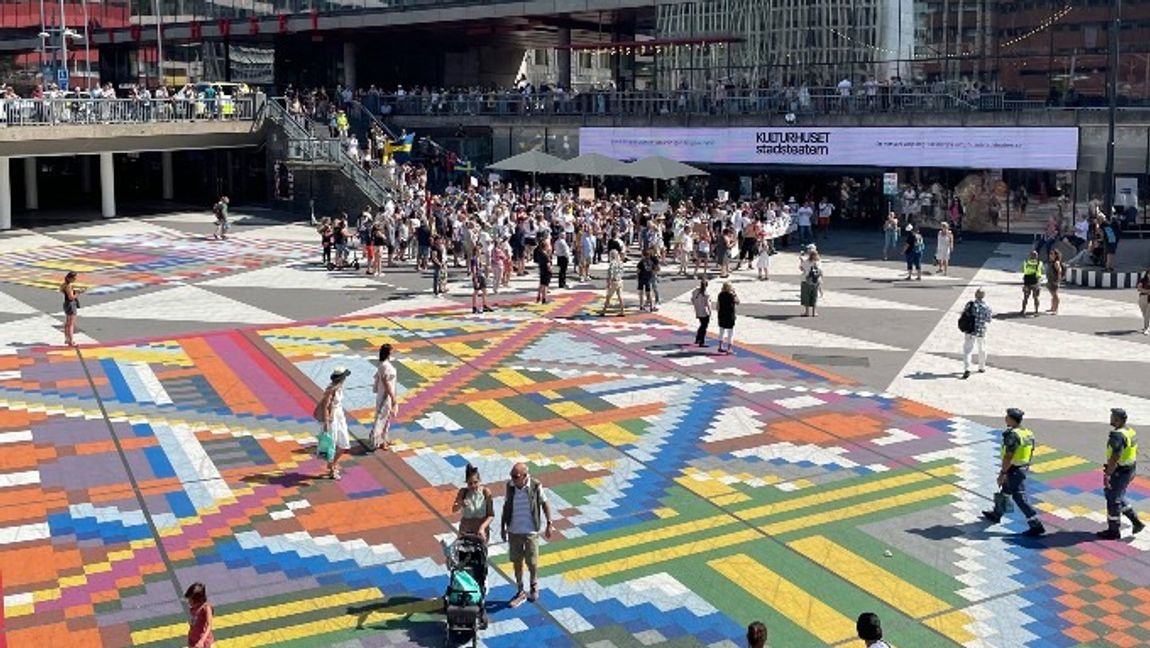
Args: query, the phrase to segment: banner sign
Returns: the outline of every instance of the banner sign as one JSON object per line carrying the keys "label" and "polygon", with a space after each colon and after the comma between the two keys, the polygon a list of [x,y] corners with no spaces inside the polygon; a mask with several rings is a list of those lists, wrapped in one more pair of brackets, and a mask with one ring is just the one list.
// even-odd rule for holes
{"label": "banner sign", "polygon": [[768,164],[890,167],[991,168],[1053,170],[1077,170],[1078,129],[1074,127],[810,127],[728,128],[624,128],[580,127],[580,154],[597,153],[620,160],[634,160],[658,154],[682,162],[724,164]]}

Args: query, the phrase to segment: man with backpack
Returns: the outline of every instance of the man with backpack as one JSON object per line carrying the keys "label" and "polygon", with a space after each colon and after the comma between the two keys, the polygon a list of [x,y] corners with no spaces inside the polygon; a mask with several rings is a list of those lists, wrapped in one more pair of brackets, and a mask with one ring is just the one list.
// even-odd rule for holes
{"label": "man with backpack", "polygon": [[975,300],[969,301],[965,306],[959,320],[959,330],[965,334],[963,353],[964,361],[964,372],[962,378],[967,380],[970,376],[972,354],[977,351],[979,359],[979,373],[985,373],[987,356],[985,341],[987,326],[993,315],[992,310],[984,303],[985,291],[979,287],[975,294]]}

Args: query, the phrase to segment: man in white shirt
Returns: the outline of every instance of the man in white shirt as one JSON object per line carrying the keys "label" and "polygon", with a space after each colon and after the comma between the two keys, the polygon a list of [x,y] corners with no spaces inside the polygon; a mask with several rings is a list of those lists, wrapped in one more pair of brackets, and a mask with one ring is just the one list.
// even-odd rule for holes
{"label": "man in white shirt", "polygon": [[797,215],[798,228],[801,243],[804,244],[811,242],[814,238],[812,228],[812,221],[814,214],[814,210],[810,201],[805,201],[802,206],[798,208]]}
{"label": "man in white shirt", "polygon": [[[527,466],[523,463],[515,463],[511,471],[502,512],[501,535],[509,543],[509,556],[512,561],[517,585],[517,592],[510,602],[510,607],[516,607],[526,601],[535,601],[538,597],[537,569],[538,565],[538,535],[542,528],[545,538],[550,539],[554,528],[550,508],[541,484],[529,476]],[[523,574],[525,563],[530,575],[530,591],[524,591]],[[541,525],[545,517],[546,527]]]}

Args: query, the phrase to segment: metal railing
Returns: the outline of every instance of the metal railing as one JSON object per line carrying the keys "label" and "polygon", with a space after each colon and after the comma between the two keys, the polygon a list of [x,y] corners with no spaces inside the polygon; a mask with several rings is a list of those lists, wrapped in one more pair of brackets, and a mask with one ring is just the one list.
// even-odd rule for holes
{"label": "metal railing", "polygon": [[208,99],[172,99],[68,98],[38,99],[24,98],[0,99],[0,126],[49,126],[75,124],[129,124],[202,121],[254,121],[257,113],[256,96]]}
{"label": "metal railing", "polygon": [[797,115],[833,114],[857,114],[877,112],[942,112],[1004,110],[1005,105],[1002,94],[963,95],[921,87],[908,87],[904,89],[888,88],[855,88],[844,94],[839,88],[775,89],[738,88],[721,92],[681,90],[661,92],[651,91],[587,91],[575,93],[550,92],[531,94],[516,92],[479,93],[435,93],[407,95],[383,95],[366,99],[364,105],[382,115],[475,115],[501,116],[524,115],[638,115],[744,115],[793,113]]}
{"label": "metal railing", "polygon": [[288,160],[313,163],[318,162],[332,165],[336,167],[357,186],[375,206],[383,205],[395,193],[362,166],[360,162],[348,154],[341,140],[334,138],[323,138],[314,136],[303,122],[303,117],[289,113],[281,98],[266,102],[264,114],[273,122],[280,125],[288,136]]}

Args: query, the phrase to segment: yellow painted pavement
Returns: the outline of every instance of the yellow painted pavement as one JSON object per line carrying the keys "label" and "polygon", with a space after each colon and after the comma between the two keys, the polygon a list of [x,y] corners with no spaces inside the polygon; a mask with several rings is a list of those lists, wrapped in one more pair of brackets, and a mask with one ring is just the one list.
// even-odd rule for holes
{"label": "yellow painted pavement", "polygon": [[949,604],[823,536],[817,535],[786,543],[790,548],[892,607],[916,619],[940,613],[951,608]]}
{"label": "yellow painted pavement", "polygon": [[[366,588],[347,592],[261,607],[228,614],[216,615],[213,619],[213,627],[217,631],[252,623],[295,615],[329,607],[355,605],[382,599],[383,595],[378,588]],[[176,638],[186,635],[188,627],[186,621],[132,632],[133,643],[147,643]]]}
{"label": "yellow painted pavement", "polygon": [[744,554],[735,555],[709,561],[708,565],[752,596],[761,601],[813,635],[826,644],[838,643],[855,637],[855,622],[779,574],[766,567],[753,558]]}
{"label": "yellow painted pavement", "polygon": [[846,508],[817,513],[763,525],[759,529],[770,535],[778,535],[847,519],[864,516],[876,512],[946,496],[954,493],[957,487],[951,484],[943,484],[878,499],[854,504]]}
{"label": "yellow painted pavement", "polygon": [[495,427],[508,427],[525,424],[530,422],[495,399],[483,399],[468,403],[469,407],[478,414],[486,419]]}

